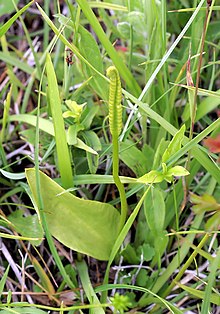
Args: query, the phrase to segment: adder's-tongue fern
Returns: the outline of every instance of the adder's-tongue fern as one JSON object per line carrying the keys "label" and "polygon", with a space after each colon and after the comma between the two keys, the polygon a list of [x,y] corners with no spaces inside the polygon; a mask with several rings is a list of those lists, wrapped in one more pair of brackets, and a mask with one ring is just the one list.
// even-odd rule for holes
{"label": "adder's-tongue fern", "polygon": [[118,71],[114,66],[110,66],[107,70],[107,75],[110,79],[109,100],[109,121],[110,131],[112,135],[113,155],[113,175],[114,181],[118,189],[121,201],[121,212],[120,231],[123,227],[127,216],[127,204],[124,186],[121,182],[119,176],[119,146],[118,139],[122,129],[122,107],[121,103],[122,97],[121,84],[119,75]]}
{"label": "adder's-tongue fern", "polygon": [[122,97],[121,84],[119,75],[118,71],[114,66],[110,66],[107,70],[107,75],[110,79],[109,100],[109,119],[110,131],[113,137],[114,136],[119,136],[121,132],[122,128],[122,107],[121,103]]}

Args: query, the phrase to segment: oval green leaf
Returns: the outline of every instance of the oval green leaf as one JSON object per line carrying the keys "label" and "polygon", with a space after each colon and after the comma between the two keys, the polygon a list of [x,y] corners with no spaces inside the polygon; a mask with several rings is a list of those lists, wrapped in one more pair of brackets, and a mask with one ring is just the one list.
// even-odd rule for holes
{"label": "oval green leaf", "polygon": [[[108,260],[114,243],[117,237],[119,229],[119,224],[120,216],[118,212],[112,205],[99,202],[81,199],[69,193],[63,193],[65,190],[42,172],[40,172],[41,196],[43,200],[44,207],[44,211],[49,230],[53,236],[66,246],[74,250],[91,256],[100,260]],[[34,200],[37,204],[38,195],[36,189],[36,173],[35,169],[26,169],[26,176],[33,195]]]}

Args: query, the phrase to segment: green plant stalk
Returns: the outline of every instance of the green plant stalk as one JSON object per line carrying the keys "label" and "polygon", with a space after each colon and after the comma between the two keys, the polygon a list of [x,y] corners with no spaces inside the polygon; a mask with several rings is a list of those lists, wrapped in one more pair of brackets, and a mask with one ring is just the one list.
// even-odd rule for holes
{"label": "green plant stalk", "polygon": [[127,217],[127,204],[125,191],[124,186],[121,181],[118,172],[119,174],[119,149],[118,136],[112,136],[113,154],[113,177],[115,185],[116,185],[119,192],[121,203],[121,213],[120,220],[119,229],[120,231],[123,227]]}
{"label": "green plant stalk", "polygon": [[81,282],[86,295],[91,305],[97,305],[101,306],[99,308],[91,309],[91,314],[103,314],[105,313],[99,300],[97,297],[96,293],[94,291],[89,277],[88,268],[84,260],[80,261],[78,261],[77,260],[76,265]]}
{"label": "green plant stalk", "polygon": [[9,114],[10,105],[11,101],[12,89],[12,87],[13,89],[12,84],[8,93],[5,101],[4,102],[3,118],[2,121],[2,128],[0,134],[0,144],[2,147],[2,145],[4,141],[6,127]]}
{"label": "green plant stalk", "polygon": [[[49,41],[49,27],[45,20],[44,23],[44,30],[43,35],[44,33],[43,40],[43,51],[45,51],[48,45]],[[47,15],[49,15],[49,12],[50,0],[45,0],[44,3],[44,10]]]}
{"label": "green plant stalk", "polygon": [[140,92],[140,88],[138,84],[129,70],[124,63],[121,58],[116,51],[112,44],[107,37],[91,8],[86,0],[77,0],[77,2],[81,8],[84,14],[93,28],[101,43],[117,68],[121,76],[122,76],[130,90],[137,96]]}
{"label": "green plant stalk", "polygon": [[[137,216],[140,210],[146,196],[150,189],[152,185],[152,183],[146,190],[139,201],[132,213],[126,222],[123,228],[117,238],[111,252],[108,263],[106,269],[105,275],[104,277],[103,284],[107,284],[108,282],[110,267],[112,263],[126,236],[133,223]],[[102,303],[105,303],[105,301],[103,301],[107,299],[107,292],[104,292],[102,295]]]}
{"label": "green plant stalk", "polygon": [[[2,128],[0,132],[0,156],[2,160],[3,165],[6,166],[7,166],[7,161],[5,152],[3,146],[3,144],[5,136],[5,132],[9,115],[10,104],[11,102],[11,97],[13,88],[12,84],[8,93],[5,101],[4,102],[4,106],[2,122]],[[9,166],[8,169],[10,169]]]}
{"label": "green plant stalk", "polygon": [[[130,35],[130,39],[129,52],[129,57],[128,68],[131,72],[132,63],[133,47],[133,28],[131,24],[130,26],[130,30],[129,28]],[[132,11],[131,4],[131,0],[129,0],[127,1],[128,11],[130,12]]]}

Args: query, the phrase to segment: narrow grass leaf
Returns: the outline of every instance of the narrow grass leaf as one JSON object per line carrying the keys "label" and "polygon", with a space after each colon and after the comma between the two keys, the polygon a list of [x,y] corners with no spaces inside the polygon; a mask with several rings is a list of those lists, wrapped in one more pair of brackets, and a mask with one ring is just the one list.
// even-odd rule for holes
{"label": "narrow grass leaf", "polygon": [[19,16],[25,12],[28,8],[28,7],[34,3],[34,0],[30,2],[25,6],[21,9],[5,23],[4,24],[0,29],[0,37],[4,35],[15,21],[17,20]]}
{"label": "narrow grass leaf", "polygon": [[9,264],[3,275],[0,281],[0,299],[2,294],[2,293],[4,289],[5,284],[7,280],[8,273],[9,271],[10,266]]}
{"label": "narrow grass leaf", "polygon": [[9,111],[11,102],[12,88],[12,86],[11,86],[8,94],[5,101],[4,102],[4,108],[3,113],[2,126],[0,134],[0,145],[1,143],[1,146],[4,141],[6,127],[9,115]]}
{"label": "narrow grass leaf", "polygon": [[101,304],[92,286],[92,284],[89,277],[87,264],[86,263],[83,259],[82,261],[77,261],[76,263],[77,269],[80,279],[81,282],[86,295],[90,303],[91,304],[95,304],[100,305],[100,308],[92,309],[90,311],[91,314],[105,314],[105,312],[101,306]]}
{"label": "narrow grass leaf", "polygon": [[88,2],[90,7],[93,8],[102,8],[110,10],[128,12],[128,8],[124,6],[115,4],[114,3],[106,2],[102,2],[90,1]]}
{"label": "narrow grass leaf", "polygon": [[66,135],[63,117],[62,116],[61,104],[57,81],[52,62],[49,53],[46,59],[46,67],[48,82],[48,97],[50,105],[52,115],[55,134],[55,138],[57,151],[59,168],[62,181],[64,187],[67,188],[71,187],[73,183],[72,171],[70,157],[66,139]]}
{"label": "narrow grass leaf", "polygon": [[14,173],[6,171],[2,169],[0,169],[0,173],[4,176],[9,179],[16,180],[20,180],[25,178],[25,174],[24,172],[20,173]]}
{"label": "narrow grass leaf", "polygon": [[43,286],[48,293],[50,299],[50,294],[51,296],[55,294],[55,291],[53,286],[48,276],[45,271],[40,264],[37,259],[32,256],[31,261],[33,265],[35,270],[41,281],[42,286]]}
{"label": "narrow grass leaf", "polygon": [[[185,291],[189,293],[190,295],[200,299],[204,300],[205,296],[205,292],[203,291],[198,290],[182,284],[178,282],[175,283]],[[214,303],[212,304],[220,305],[220,296],[216,294],[213,293],[209,295],[209,302]],[[207,311],[206,312],[202,312],[200,313],[205,314],[210,313]]]}

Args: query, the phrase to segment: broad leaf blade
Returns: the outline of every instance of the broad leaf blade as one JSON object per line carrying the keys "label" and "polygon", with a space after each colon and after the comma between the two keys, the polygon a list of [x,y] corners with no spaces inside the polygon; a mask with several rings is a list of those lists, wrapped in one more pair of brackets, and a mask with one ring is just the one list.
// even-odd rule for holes
{"label": "broad leaf blade", "polygon": [[[99,48],[95,40],[91,34],[84,28],[80,25],[78,31],[80,35],[79,46],[79,50],[82,55],[101,73],[104,74],[103,63]],[[108,98],[108,85],[106,81],[101,77],[96,74],[89,66],[84,63],[82,63],[83,70],[84,74],[85,72],[86,78],[93,77],[91,81],[89,83],[92,87],[102,98],[102,99],[107,100]]]}
{"label": "broad leaf blade", "polygon": [[[108,260],[112,248],[118,234],[120,216],[117,210],[111,205],[95,201],[85,200],[79,198],[69,193],[61,193],[65,190],[40,171],[41,195],[43,200],[46,219],[51,234],[61,242],[70,248],[77,251],[94,257],[101,260]],[[36,174],[35,169],[27,169],[26,174],[35,202],[37,201],[36,182]]]}

